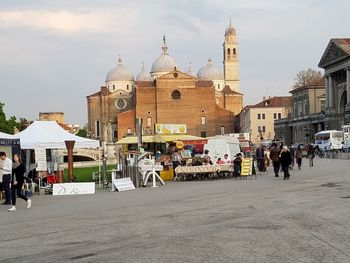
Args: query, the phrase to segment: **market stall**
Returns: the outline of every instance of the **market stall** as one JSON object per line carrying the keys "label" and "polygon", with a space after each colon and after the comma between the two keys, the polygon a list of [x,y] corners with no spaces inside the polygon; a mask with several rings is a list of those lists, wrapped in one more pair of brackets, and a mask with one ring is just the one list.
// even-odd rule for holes
{"label": "market stall", "polygon": [[[156,134],[154,135],[142,135],[142,142],[145,150],[152,152],[155,156],[159,153],[159,161],[163,166],[163,171],[160,172],[160,175],[163,180],[172,180],[174,173],[172,164],[171,159],[172,149],[175,148],[179,149],[180,141],[182,146],[181,149],[187,148],[181,151],[182,157],[185,160],[191,158],[192,150],[194,145],[206,144],[208,139],[187,134]],[[126,153],[130,150],[134,150],[137,144],[137,136],[128,136],[118,141],[117,144],[124,145],[124,152]]]}

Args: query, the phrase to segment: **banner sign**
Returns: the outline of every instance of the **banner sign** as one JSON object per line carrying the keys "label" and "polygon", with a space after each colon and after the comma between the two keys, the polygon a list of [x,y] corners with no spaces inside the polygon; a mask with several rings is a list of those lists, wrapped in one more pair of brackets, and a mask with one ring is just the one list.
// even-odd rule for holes
{"label": "banner sign", "polygon": [[14,139],[0,138],[0,145],[9,146],[20,145],[20,139]]}
{"label": "banner sign", "polygon": [[130,177],[125,177],[127,178],[122,178],[114,180],[113,179],[113,183],[119,192],[121,191],[134,190],[135,188],[132,181],[131,181]]}
{"label": "banner sign", "polygon": [[73,195],[90,194],[94,194],[95,192],[95,185],[94,181],[89,183],[69,183],[53,184],[53,195]]}
{"label": "banner sign", "polygon": [[243,158],[241,168],[241,176],[247,176],[252,175],[252,167],[253,163],[251,162],[253,162],[252,158]]}
{"label": "banner sign", "polygon": [[186,134],[187,132],[187,128],[186,124],[157,124],[159,123],[155,124],[155,133],[158,134]]}
{"label": "banner sign", "polygon": [[44,148],[36,148],[35,151],[35,161],[37,166],[36,167],[36,171],[47,171],[47,164],[46,153],[46,149]]}

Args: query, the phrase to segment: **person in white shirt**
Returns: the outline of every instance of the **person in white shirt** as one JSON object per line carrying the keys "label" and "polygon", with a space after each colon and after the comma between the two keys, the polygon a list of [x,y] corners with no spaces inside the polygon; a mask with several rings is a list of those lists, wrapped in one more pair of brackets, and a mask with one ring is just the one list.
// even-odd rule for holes
{"label": "person in white shirt", "polygon": [[0,159],[2,160],[2,164],[0,167],[1,172],[2,170],[3,177],[2,175],[3,186],[5,193],[5,202],[1,204],[4,205],[11,205],[11,193],[10,186],[12,170],[12,160],[7,157],[5,152],[1,151],[0,154]]}
{"label": "person in white shirt", "polygon": [[231,164],[231,160],[228,158],[228,154],[224,154],[224,159],[223,157],[224,164]]}

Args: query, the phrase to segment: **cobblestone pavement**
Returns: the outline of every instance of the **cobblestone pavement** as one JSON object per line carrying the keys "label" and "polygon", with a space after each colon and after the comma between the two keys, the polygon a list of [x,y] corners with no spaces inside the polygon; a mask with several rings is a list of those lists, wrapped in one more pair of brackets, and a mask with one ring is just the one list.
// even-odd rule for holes
{"label": "cobblestone pavement", "polygon": [[350,160],[316,159],[314,167],[308,167],[306,159],[301,170],[293,170],[289,181],[273,177],[272,172],[251,180],[235,180],[231,179],[208,181],[167,182],[164,187],[154,188],[148,187],[122,193],[99,191],[94,195],[54,197],[55,196],[34,196],[32,208],[26,210],[24,201],[18,200],[17,212],[9,213],[6,206],[0,206],[0,233],[1,237],[0,262],[194,262],[350,262]]}

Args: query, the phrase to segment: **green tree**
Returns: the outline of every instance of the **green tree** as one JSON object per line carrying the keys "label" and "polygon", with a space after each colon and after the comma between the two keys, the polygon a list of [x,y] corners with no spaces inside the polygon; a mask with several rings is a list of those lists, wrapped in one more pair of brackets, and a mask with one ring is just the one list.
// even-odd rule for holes
{"label": "green tree", "polygon": [[81,128],[76,135],[82,137],[86,138],[87,136],[87,128],[85,125],[84,128]]}
{"label": "green tree", "polygon": [[308,69],[304,70],[303,70],[298,73],[294,79],[293,89],[305,86],[309,84],[314,83],[321,80],[323,77],[321,71],[315,70],[311,68]]}
{"label": "green tree", "polygon": [[20,122],[17,122],[16,117],[14,116],[10,117],[7,121],[6,116],[6,115],[3,109],[5,104],[1,102],[0,103],[0,131],[6,133],[10,134],[14,134],[15,130],[15,128],[21,131],[26,128],[29,124],[29,123],[26,119],[22,118],[20,118]]}

